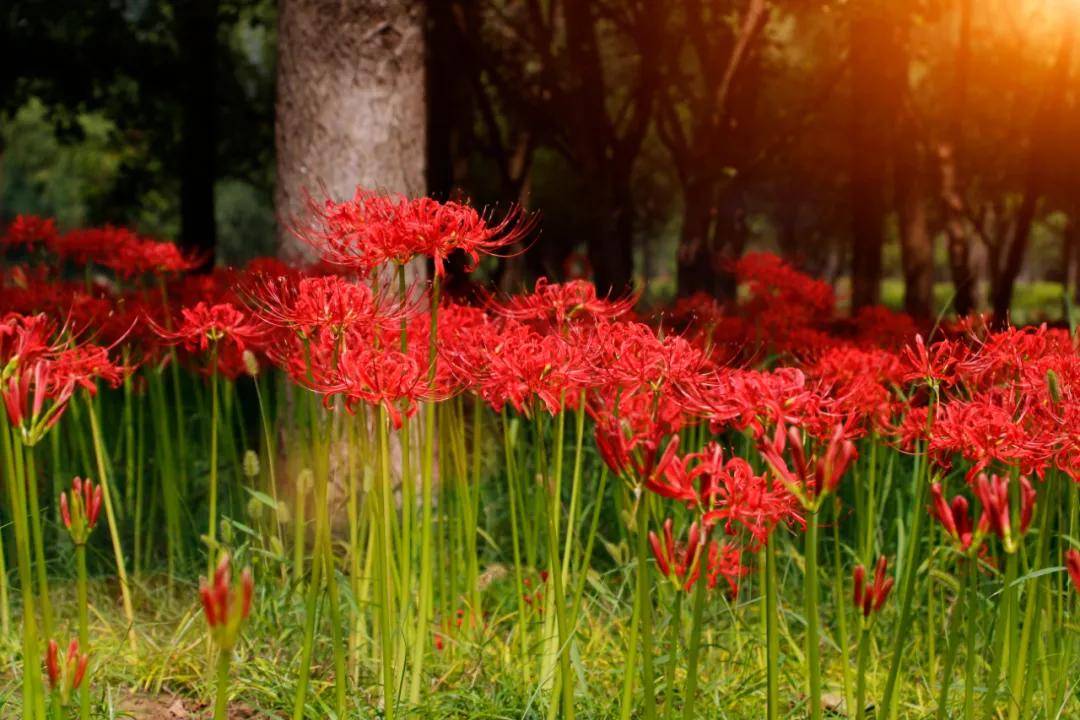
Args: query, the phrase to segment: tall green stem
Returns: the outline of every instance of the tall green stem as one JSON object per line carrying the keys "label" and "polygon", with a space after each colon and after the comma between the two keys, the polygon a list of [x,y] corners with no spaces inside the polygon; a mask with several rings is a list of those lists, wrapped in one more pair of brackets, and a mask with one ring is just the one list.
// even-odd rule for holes
{"label": "tall green stem", "polygon": [[775,545],[776,541],[775,533],[771,533],[767,539],[764,550],[765,560],[764,612],[765,618],[766,652],[767,704],[767,720],[779,720],[779,635],[777,605],[777,575]]}
{"label": "tall green stem", "polygon": [[216,542],[218,502],[218,437],[219,407],[217,356],[217,346],[216,341],[212,346],[210,354],[210,366],[211,418],[210,437],[208,521],[207,574],[208,578],[213,576],[214,566],[214,558],[216,554]]}
{"label": "tall green stem", "polygon": [[136,648],[136,638],[134,626],[134,613],[131,593],[113,507],[111,485],[106,468],[106,464],[99,423],[90,396],[85,395],[99,477],[99,484],[102,490],[104,508],[120,585],[123,608],[128,626],[128,634],[129,646],[133,652]]}
{"label": "tall green stem", "polygon": [[870,638],[869,628],[865,626],[860,627],[857,651],[857,670],[855,700],[855,720],[861,720],[865,717],[866,701],[866,678],[869,652]]}
{"label": "tall green stem", "polygon": [[804,599],[807,628],[806,633],[806,652],[808,676],[809,710],[808,716],[814,720],[822,718],[820,650],[818,628],[819,619],[818,612],[819,585],[818,570],[818,547],[819,525],[818,510],[807,511],[805,541],[805,556]]}
{"label": "tall green stem", "polygon": [[219,651],[216,670],[216,694],[214,714],[214,720],[227,720],[228,712],[228,697],[229,675],[231,656],[231,650],[223,649]]}
{"label": "tall green stem", "polygon": [[36,613],[33,595],[31,551],[25,498],[22,489],[21,462],[4,414],[0,414],[5,419],[0,426],[0,447],[3,451],[7,495],[11,504],[12,521],[15,532],[17,568],[22,599],[22,641],[23,659],[22,696],[24,714],[28,720],[45,719],[44,693],[40,676],[37,671],[39,659]]}
{"label": "tall green stem", "polygon": [[701,643],[703,612],[707,587],[706,556],[704,543],[699,556],[698,580],[695,585],[689,646],[687,664],[687,683],[685,693],[683,715],[684,720],[693,720],[695,711],[698,681],[698,666]]}
{"label": "tall green stem", "polygon": [[33,545],[38,595],[42,612],[42,629],[45,637],[51,637],[53,628],[53,615],[47,576],[47,568],[45,560],[43,529],[39,501],[39,491],[33,446],[26,445],[22,447],[25,452],[24,474],[25,480],[25,491],[29,506],[31,524],[30,526]]}
{"label": "tall green stem", "polygon": [[378,429],[380,481],[379,492],[381,508],[380,527],[380,545],[378,555],[380,561],[378,570],[381,595],[378,611],[380,628],[384,713],[385,720],[393,720],[396,709],[394,652],[394,630],[396,626],[392,582],[391,496],[393,491],[390,477],[389,432],[386,408],[380,404],[378,414]]}
{"label": "tall green stem", "polygon": [[[88,626],[88,603],[86,545],[81,543],[75,546],[77,573],[78,632],[81,652],[91,655],[91,651]],[[90,705],[89,682],[82,682],[80,689],[80,720],[88,720],[90,713]]]}

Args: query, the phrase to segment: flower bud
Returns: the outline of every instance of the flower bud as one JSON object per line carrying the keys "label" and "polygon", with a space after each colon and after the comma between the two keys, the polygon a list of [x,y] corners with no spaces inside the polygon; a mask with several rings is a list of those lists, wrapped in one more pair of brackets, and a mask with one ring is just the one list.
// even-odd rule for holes
{"label": "flower bud", "polygon": [[244,455],[242,464],[244,475],[249,478],[257,477],[260,473],[261,468],[258,454],[252,450],[247,450]]}

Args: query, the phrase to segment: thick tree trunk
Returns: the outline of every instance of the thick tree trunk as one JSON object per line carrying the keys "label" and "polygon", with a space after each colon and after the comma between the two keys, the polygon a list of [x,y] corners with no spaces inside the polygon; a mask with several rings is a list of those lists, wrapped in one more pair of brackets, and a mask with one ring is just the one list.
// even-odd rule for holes
{"label": "thick tree trunk", "polygon": [[1040,106],[1033,119],[1029,142],[1028,162],[1024,193],[1009,235],[1007,249],[992,286],[992,307],[995,323],[1001,325],[1007,321],[1016,281],[1019,276],[1030,241],[1031,230],[1042,194],[1049,185],[1061,108],[1066,93],[1071,67],[1071,60],[1077,20],[1074,16],[1069,16],[1053,68],[1047,80]]}
{"label": "thick tree trunk", "polygon": [[424,40],[424,4],[419,0],[342,0],[334,3],[317,0],[281,0],[279,7],[276,127],[277,169],[276,207],[281,225],[280,245],[283,256],[307,256],[311,252],[289,233],[288,224],[305,210],[306,192],[316,196],[351,197],[357,185],[416,195],[425,193],[426,130]]}
{"label": "thick tree trunk", "polygon": [[971,51],[971,28],[972,0],[960,0],[959,9],[958,38],[954,65],[955,71],[949,137],[938,149],[938,157],[940,164],[940,190],[945,209],[945,230],[948,246],[949,265],[954,289],[953,308],[958,316],[966,316],[974,310],[975,281],[971,267],[969,223],[964,214],[964,199],[959,183],[959,175],[962,162],[962,131],[967,108],[968,81]]}
{"label": "thick tree trunk", "polygon": [[599,197],[592,213],[594,231],[589,235],[588,256],[598,293],[602,294],[621,295],[633,289],[633,234],[632,197],[629,174],[616,173],[607,183],[608,192]]}
{"label": "thick tree trunk", "polygon": [[882,123],[885,87],[878,69],[892,44],[890,36],[891,27],[883,12],[876,9],[856,9],[850,28],[850,64],[852,76],[850,170],[850,198],[852,209],[852,252],[851,257],[852,309],[878,304],[880,296],[885,210],[884,192],[887,180],[887,121]]}
{"label": "thick tree trunk", "polygon": [[690,179],[684,184],[682,221],[679,245],[677,251],[677,289],[679,297],[687,297],[699,292],[715,292],[715,277],[713,271],[714,250],[711,237],[712,219],[716,212],[713,188],[711,184]]}
{"label": "thick tree trunk", "polygon": [[177,37],[181,52],[183,69],[179,87],[182,100],[182,121],[180,152],[180,213],[181,217],[180,240],[183,247],[200,253],[208,267],[213,264],[216,235],[214,203],[214,184],[216,177],[216,118],[217,0],[190,0],[177,5]]}
{"label": "thick tree trunk", "polygon": [[924,184],[925,175],[922,149],[914,139],[910,127],[904,122],[894,157],[895,196],[900,228],[901,254],[905,288],[904,307],[907,313],[918,319],[924,320],[930,318],[933,312],[933,239],[927,228],[927,201]]}

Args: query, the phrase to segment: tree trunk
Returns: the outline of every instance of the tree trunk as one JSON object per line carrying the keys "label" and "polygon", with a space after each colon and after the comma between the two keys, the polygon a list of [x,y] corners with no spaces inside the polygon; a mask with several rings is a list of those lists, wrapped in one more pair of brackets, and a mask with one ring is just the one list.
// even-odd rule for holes
{"label": "tree trunk", "polygon": [[588,259],[593,271],[594,281],[599,294],[621,295],[633,289],[633,235],[632,198],[629,173],[615,172],[605,185],[609,190],[597,199],[593,219],[594,231],[590,233],[588,245]]}
{"label": "tree trunk", "polygon": [[992,288],[992,307],[995,324],[1002,325],[1007,321],[1016,280],[1019,276],[1030,240],[1030,234],[1040,199],[1049,182],[1050,168],[1053,164],[1058,125],[1070,74],[1072,52],[1077,19],[1071,14],[1067,21],[1054,65],[1047,80],[1040,105],[1033,118],[1029,142],[1028,162],[1024,193],[1008,238],[1007,250]]}
{"label": "tree trunk", "polygon": [[971,267],[969,223],[964,214],[964,199],[959,183],[962,161],[962,130],[967,108],[968,80],[971,52],[971,28],[972,0],[961,0],[959,7],[958,39],[954,64],[955,72],[949,133],[949,139],[938,148],[940,167],[940,190],[945,209],[945,232],[947,240],[950,271],[954,288],[953,307],[957,315],[962,317],[971,313],[975,307],[974,297],[975,281]]}
{"label": "tree trunk", "polygon": [[414,195],[425,193],[426,135],[424,39],[424,4],[419,0],[343,0],[331,3],[318,0],[281,0],[279,7],[276,127],[277,170],[276,207],[282,229],[279,237],[282,256],[309,257],[311,251],[289,234],[288,223],[305,212],[306,192],[319,198],[325,193],[338,199],[352,196],[357,185]]}
{"label": "tree trunk", "polygon": [[712,219],[715,213],[713,186],[709,183],[690,179],[684,184],[682,222],[677,253],[677,289],[679,297],[687,297],[699,292],[715,292],[714,275],[712,271],[714,249],[711,242]]}
{"label": "tree trunk", "polygon": [[217,0],[192,0],[177,4],[177,37],[182,55],[182,71],[179,90],[182,98],[182,124],[180,150],[180,242],[183,247],[200,253],[206,267],[213,264],[216,241],[216,229],[214,205],[214,184],[216,177],[216,121]]}
{"label": "tree trunk", "polygon": [[884,136],[888,122],[882,122],[885,87],[879,72],[882,53],[888,53],[891,45],[890,24],[882,11],[875,9],[856,9],[850,28],[850,64],[852,76],[850,168],[850,197],[852,208],[852,254],[851,258],[852,310],[879,303],[882,271],[882,254],[885,211],[884,191],[887,179],[887,141]]}

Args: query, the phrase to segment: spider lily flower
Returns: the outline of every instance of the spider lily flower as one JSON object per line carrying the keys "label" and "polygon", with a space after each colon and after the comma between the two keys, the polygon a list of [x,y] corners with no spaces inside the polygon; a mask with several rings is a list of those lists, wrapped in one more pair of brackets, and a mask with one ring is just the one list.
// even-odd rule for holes
{"label": "spider lily flower", "polygon": [[250,569],[244,569],[238,582],[234,584],[231,577],[230,556],[223,552],[211,580],[201,579],[199,592],[204,612],[214,642],[222,652],[230,651],[235,645],[239,638],[240,631],[250,612],[253,594],[253,579]]}
{"label": "spider lily flower", "polygon": [[1076,549],[1070,549],[1065,554],[1065,562],[1067,571],[1077,591],[1080,592],[1080,552]]}
{"label": "spider lily flower", "polygon": [[932,504],[931,509],[932,513],[942,525],[946,532],[963,552],[967,552],[972,546],[975,536],[972,522],[969,512],[969,504],[967,499],[960,495],[955,496],[950,503],[944,497],[941,483],[934,483],[931,487]]}
{"label": "spider lily flower", "polygon": [[982,473],[975,480],[975,492],[983,508],[983,513],[980,523],[980,529],[991,531],[1002,540],[1006,553],[1016,552],[1018,537],[1026,534],[1032,519],[1036,492],[1025,475],[1018,478],[1020,503],[1019,517],[1020,525],[1017,534],[1012,527],[1008,478]]}
{"label": "spider lily flower", "polygon": [[103,498],[103,492],[101,487],[94,484],[92,480],[83,480],[76,476],[72,482],[69,502],[69,493],[61,492],[59,501],[61,518],[75,545],[85,545],[90,534],[96,525],[99,515]]}
{"label": "spider lily flower", "polygon": [[886,576],[887,562],[886,556],[881,555],[875,567],[874,578],[872,584],[866,586],[866,568],[860,564],[853,570],[853,596],[854,606],[860,609],[864,620],[869,620],[871,615],[880,611],[887,599],[894,585],[894,579]]}
{"label": "spider lily flower", "polygon": [[482,254],[491,255],[522,240],[532,231],[533,221],[517,206],[512,206],[499,221],[494,221],[491,213],[480,212],[468,205],[454,201],[440,202],[430,198],[412,198],[378,192],[358,187],[352,199],[341,202],[308,200],[308,223],[294,229],[295,234],[317,250],[325,261],[331,264],[366,272],[386,263],[405,264],[417,256],[431,257],[437,276],[443,276],[448,257],[457,250],[466,254],[475,268]]}
{"label": "spider lily flower", "polygon": [[[843,424],[836,424],[823,453],[810,459],[807,455],[799,428],[790,425],[785,433],[782,424],[778,424],[773,439],[758,443],[764,460],[777,477],[802,504],[806,510],[816,510],[824,498],[836,490],[840,481],[857,454],[854,444],[846,438]],[[791,466],[784,459],[785,448],[791,459]]]}
{"label": "spider lily flower", "polygon": [[715,540],[707,540],[707,533],[696,520],[689,526],[686,542],[677,542],[672,534],[673,520],[669,517],[663,524],[662,535],[650,531],[648,538],[653,555],[661,574],[684,592],[690,592],[699,580],[704,569],[707,589],[715,588],[721,576],[725,578],[732,593],[737,589],[739,579],[747,572],[742,563],[742,548],[732,543],[721,544]]}
{"label": "spider lily flower", "polygon": [[61,706],[66,706],[71,697],[72,693],[80,687],[85,677],[89,659],[87,654],[79,652],[79,644],[77,639],[72,639],[66,651],[62,653],[56,640],[50,639],[46,650],[45,661],[45,666],[50,688],[53,692],[59,694]]}

